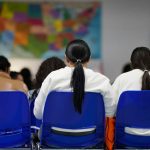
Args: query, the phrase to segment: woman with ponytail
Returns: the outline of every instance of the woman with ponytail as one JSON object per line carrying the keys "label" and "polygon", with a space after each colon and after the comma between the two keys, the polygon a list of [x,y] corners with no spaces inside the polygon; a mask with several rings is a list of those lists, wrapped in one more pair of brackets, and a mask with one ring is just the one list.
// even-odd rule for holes
{"label": "woman with ponytail", "polygon": [[82,114],[82,106],[85,92],[95,92],[103,94],[106,113],[106,116],[113,116],[114,113],[112,97],[112,91],[111,86],[109,82],[109,79],[103,75],[92,70],[87,68],[87,65],[90,59],[91,53],[90,49],[86,42],[82,40],[72,40],[66,47],[65,55],[66,63],[67,67],[60,69],[49,74],[46,78],[42,84],[42,86],[38,95],[38,96],[35,101],[34,113],[37,119],[42,119],[44,107],[47,95],[52,91],[72,91],[73,93],[73,99],[72,101],[74,105],[74,109],[77,113]]}
{"label": "woman with ponytail", "polygon": [[[117,105],[119,98],[119,97],[123,91],[134,90],[150,90],[150,73],[149,75],[150,67],[150,49],[145,47],[138,47],[134,49],[131,55],[131,64],[132,70],[126,73],[124,73],[119,76],[118,76],[113,85],[113,88],[115,105]],[[129,129],[128,133],[135,134],[143,135],[141,134],[148,133],[150,136],[150,130],[142,130],[140,131],[136,129],[131,129],[133,128]]]}
{"label": "woman with ponytail", "polygon": [[124,91],[129,90],[150,90],[150,77],[149,73],[150,69],[150,49],[149,49],[145,47],[138,47],[134,49],[131,55],[130,61],[131,59],[131,64],[132,70],[128,72],[122,74],[117,77],[113,85],[114,96],[116,105],[117,105],[120,94]]}

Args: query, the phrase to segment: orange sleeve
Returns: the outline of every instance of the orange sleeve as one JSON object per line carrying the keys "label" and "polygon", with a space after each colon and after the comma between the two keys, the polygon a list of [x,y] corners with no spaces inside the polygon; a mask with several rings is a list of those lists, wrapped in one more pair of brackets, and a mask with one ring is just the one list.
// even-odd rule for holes
{"label": "orange sleeve", "polygon": [[105,137],[105,141],[107,150],[112,150],[114,145],[115,130],[115,118],[111,118],[107,117],[106,120],[106,124]]}

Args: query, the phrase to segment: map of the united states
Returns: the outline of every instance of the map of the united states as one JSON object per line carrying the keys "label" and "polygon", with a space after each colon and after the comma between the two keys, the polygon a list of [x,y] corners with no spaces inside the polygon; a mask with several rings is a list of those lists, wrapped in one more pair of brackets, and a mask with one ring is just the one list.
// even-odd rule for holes
{"label": "map of the united states", "polygon": [[89,3],[81,2],[66,2],[60,3],[56,2],[42,3],[35,3],[5,2],[1,2],[0,5],[0,53],[3,53],[5,51],[11,57],[34,57],[38,58],[45,57],[49,57],[53,53],[63,53],[67,43],[72,40],[76,38],[81,38],[87,41],[95,54],[93,54],[93,57],[96,58],[100,57],[100,29],[99,31],[100,25],[100,19],[99,21],[100,13],[100,7],[99,3],[93,2],[87,2]]}

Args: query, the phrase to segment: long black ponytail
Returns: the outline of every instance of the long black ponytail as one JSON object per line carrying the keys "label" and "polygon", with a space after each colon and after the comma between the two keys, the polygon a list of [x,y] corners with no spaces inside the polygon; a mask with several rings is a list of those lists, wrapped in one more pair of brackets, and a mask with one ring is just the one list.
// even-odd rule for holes
{"label": "long black ponytail", "polygon": [[79,62],[78,61],[75,65],[75,67],[72,75],[71,82],[70,84],[73,89],[74,94],[73,95],[73,99],[75,110],[79,112],[80,114],[82,111],[82,105],[84,97],[85,80],[85,77],[83,68],[81,63]]}
{"label": "long black ponytail", "polygon": [[150,90],[150,76],[148,70],[144,70],[144,73],[142,79],[142,90]]}
{"label": "long black ponytail", "polygon": [[150,90],[150,77],[149,73],[150,69],[150,49],[149,49],[145,47],[137,47],[132,53],[131,57],[131,61],[133,69],[141,69],[143,72],[142,81],[142,85],[141,90]]}
{"label": "long black ponytail", "polygon": [[66,51],[66,55],[67,59],[73,63],[74,64],[74,68],[71,79],[70,84],[73,90],[73,101],[75,109],[77,112],[82,113],[82,106],[84,97],[85,87],[85,77],[84,73],[83,64],[89,61],[91,53],[89,48],[87,44],[87,43],[82,40],[73,40],[75,41],[71,41],[67,46]]}

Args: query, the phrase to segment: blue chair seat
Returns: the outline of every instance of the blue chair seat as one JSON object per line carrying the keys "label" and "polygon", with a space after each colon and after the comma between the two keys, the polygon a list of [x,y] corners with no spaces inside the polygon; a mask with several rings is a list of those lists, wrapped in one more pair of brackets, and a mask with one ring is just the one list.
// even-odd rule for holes
{"label": "blue chair seat", "polygon": [[119,99],[116,116],[116,127],[115,142],[115,146],[118,148],[124,148],[122,147],[129,148],[150,148],[150,136],[146,136],[136,135],[128,133],[125,132],[125,127],[141,129],[150,129],[150,91],[144,90],[146,91],[126,91],[122,93]]}

